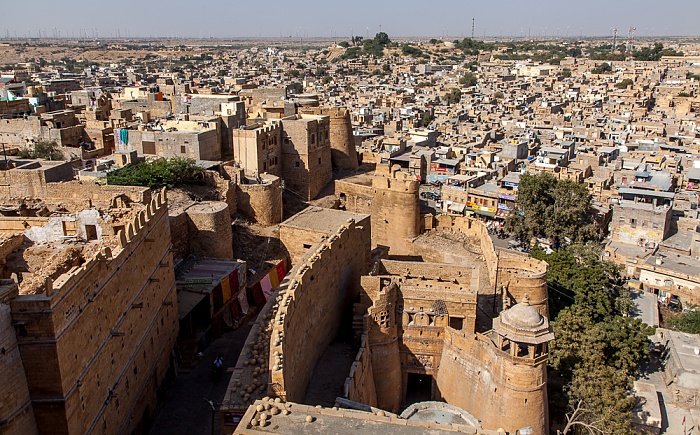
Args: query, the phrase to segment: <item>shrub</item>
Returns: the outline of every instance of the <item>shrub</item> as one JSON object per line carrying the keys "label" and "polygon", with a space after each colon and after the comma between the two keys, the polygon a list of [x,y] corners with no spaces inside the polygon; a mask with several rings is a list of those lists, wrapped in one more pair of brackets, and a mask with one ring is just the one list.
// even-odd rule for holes
{"label": "shrub", "polygon": [[108,173],[107,178],[107,184],[112,185],[143,186],[151,188],[159,188],[168,185],[174,186],[198,184],[204,184],[204,169],[196,164],[194,160],[186,158],[177,157],[173,158],[160,158],[125,167]]}

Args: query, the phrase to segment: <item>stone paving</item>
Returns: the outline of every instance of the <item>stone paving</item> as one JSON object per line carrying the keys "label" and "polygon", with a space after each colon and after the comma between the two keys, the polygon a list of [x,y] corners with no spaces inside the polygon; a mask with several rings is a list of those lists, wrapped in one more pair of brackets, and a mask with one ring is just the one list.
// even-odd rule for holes
{"label": "stone paving", "polygon": [[[211,424],[212,413],[209,404],[205,402],[205,398],[217,403],[223,400],[231,374],[225,373],[217,383],[212,381],[212,370],[213,360],[218,356],[222,356],[224,360],[224,367],[234,367],[244,343],[253,323],[254,319],[235,330],[227,333],[212,343],[206,350],[199,364],[186,373],[182,373],[178,376],[170,390],[164,403],[160,406],[149,435],[207,435],[212,433]],[[217,430],[220,426],[220,419],[217,411],[214,425]]]}

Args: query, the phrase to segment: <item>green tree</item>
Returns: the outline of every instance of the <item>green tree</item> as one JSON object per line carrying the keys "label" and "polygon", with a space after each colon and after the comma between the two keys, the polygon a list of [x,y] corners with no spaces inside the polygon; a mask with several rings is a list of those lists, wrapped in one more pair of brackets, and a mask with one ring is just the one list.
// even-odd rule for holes
{"label": "green tree", "polygon": [[287,87],[287,91],[290,93],[295,94],[299,94],[303,92],[303,86],[301,83],[297,82],[292,82],[294,83],[290,83]]}
{"label": "green tree", "polygon": [[460,84],[465,85],[463,86],[469,87],[476,86],[477,82],[478,84],[478,79],[476,75],[472,72],[466,72],[460,79]]}
{"label": "green tree", "polygon": [[445,96],[448,105],[458,104],[461,100],[462,94],[459,88],[452,88]]}
{"label": "green tree", "polygon": [[592,218],[591,207],[591,197],[586,187],[571,180],[559,180],[551,174],[545,172],[535,175],[525,174],[521,175],[518,190],[518,199],[515,207],[506,220],[506,227],[508,231],[516,235],[520,240],[528,241],[535,237],[544,237],[555,243],[560,243],[566,238],[575,242],[582,242],[599,239],[599,235]]}
{"label": "green tree", "polygon": [[657,42],[651,47],[645,47],[638,51],[633,54],[633,56],[636,60],[649,61],[658,61],[664,56],[683,56],[683,53],[675,50],[671,49],[664,48],[664,44]]}
{"label": "green tree", "polygon": [[37,159],[54,160],[63,160],[64,156],[60,149],[60,148],[56,141],[46,141],[40,140],[31,146],[21,149],[18,153],[18,157],[23,158]]}
{"label": "green tree", "polygon": [[361,48],[359,47],[352,47],[348,49],[347,49],[343,55],[342,54],[342,58],[347,60],[359,58],[361,54]]}
{"label": "green tree", "polygon": [[387,33],[383,32],[378,32],[375,36],[374,40],[376,44],[383,46],[387,45],[392,42],[391,41]]}
{"label": "green tree", "polygon": [[174,186],[200,184],[204,184],[204,169],[196,164],[195,160],[177,157],[175,158],[160,158],[128,166],[112,171],[107,174],[107,184],[114,185],[143,186],[151,188],[158,188],[170,185]]}
{"label": "green tree", "polygon": [[694,334],[700,334],[700,311],[687,311],[676,316],[665,319],[665,323],[668,328],[678,331]]}
{"label": "green tree", "polygon": [[549,359],[549,394],[551,415],[562,416],[571,411],[565,433],[577,426],[596,426],[601,433],[620,434],[630,433],[631,413],[634,401],[630,396],[633,378],[639,364],[648,358],[647,336],[654,332],[639,320],[628,317],[630,309],[628,292],[618,285],[619,271],[615,265],[600,260],[600,248],[596,245],[573,245],[546,255],[542,250],[533,249],[532,256],[549,263],[548,276],[550,311],[555,338],[550,344]]}
{"label": "green tree", "polygon": [[494,99],[499,100],[504,98],[504,95],[502,91],[498,91],[493,94]]}
{"label": "green tree", "polygon": [[635,83],[634,82],[632,79],[631,79],[627,78],[615,84],[615,87],[619,89],[626,89]]}
{"label": "green tree", "polygon": [[425,112],[422,117],[422,125],[425,126],[429,125],[433,118],[430,112]]}
{"label": "green tree", "polygon": [[568,78],[572,76],[572,72],[571,69],[567,68],[564,68],[562,71],[562,75],[564,78]]}
{"label": "green tree", "polygon": [[342,48],[347,48],[351,45],[346,41],[343,41],[339,43],[339,46],[344,47]]}
{"label": "green tree", "polygon": [[609,63],[605,62],[599,65],[598,65],[590,71],[594,74],[604,74],[612,72],[612,67]]}
{"label": "green tree", "polygon": [[415,57],[421,56],[424,53],[419,48],[411,46],[412,45],[407,44],[403,44],[402,47],[402,53],[405,55],[409,55]]}

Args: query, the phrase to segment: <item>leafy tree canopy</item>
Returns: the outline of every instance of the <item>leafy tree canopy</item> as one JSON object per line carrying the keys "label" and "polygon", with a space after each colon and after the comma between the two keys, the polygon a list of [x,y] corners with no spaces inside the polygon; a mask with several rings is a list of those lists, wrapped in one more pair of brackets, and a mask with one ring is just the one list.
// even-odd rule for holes
{"label": "leafy tree canopy", "polygon": [[461,91],[457,88],[452,88],[446,95],[445,97],[448,105],[458,104],[461,100],[462,95]]}
{"label": "leafy tree canopy", "polygon": [[678,331],[694,334],[700,334],[700,311],[686,311],[677,316],[672,317],[665,319],[665,323],[668,328]]}
{"label": "leafy tree canopy", "polygon": [[626,78],[628,79],[623,79],[623,80],[615,84],[615,87],[619,89],[626,89],[630,86],[633,85],[634,81],[632,79]]}
{"label": "leafy tree canopy", "polygon": [[151,188],[158,188],[170,185],[174,186],[200,184],[204,184],[204,169],[196,164],[194,160],[185,158],[176,157],[174,158],[160,158],[121,168],[107,174],[107,184],[112,185],[144,186]]}
{"label": "leafy tree canopy", "polygon": [[460,79],[460,84],[465,85],[463,86],[470,87],[475,86],[478,82],[478,78],[477,78],[476,74],[475,74],[471,72],[466,72]]}
{"label": "leafy tree canopy", "polygon": [[56,141],[38,141],[32,146],[21,149],[18,153],[18,157],[23,158],[37,159],[54,160],[63,160],[64,156],[59,147]]}
{"label": "leafy tree canopy", "polygon": [[683,53],[672,49],[664,48],[664,45],[662,43],[656,42],[653,47],[645,47],[640,50],[636,51],[633,56],[636,60],[649,61],[658,61],[664,56],[683,56]]}
{"label": "leafy tree canopy", "polygon": [[548,255],[539,249],[533,249],[532,256],[545,261],[549,264],[548,274],[550,310],[555,339],[550,345],[549,358],[549,386],[550,414],[562,416],[569,409],[578,407],[580,412],[575,416],[581,425],[593,425],[604,433],[625,434],[631,433],[629,425],[634,401],[630,396],[633,378],[640,363],[648,358],[648,336],[654,331],[636,319],[630,318],[631,304],[628,292],[619,285],[619,273],[615,265],[600,260],[600,248],[595,245],[573,245],[558,250]]}
{"label": "leafy tree canopy", "polygon": [[506,229],[522,241],[529,241],[534,237],[540,237],[547,238],[555,244],[560,243],[566,238],[574,242],[584,242],[600,238],[591,212],[591,197],[586,187],[571,180],[559,180],[549,173],[544,172],[536,175],[526,174],[521,175],[518,190],[518,199],[515,208],[508,217],[506,221]]}

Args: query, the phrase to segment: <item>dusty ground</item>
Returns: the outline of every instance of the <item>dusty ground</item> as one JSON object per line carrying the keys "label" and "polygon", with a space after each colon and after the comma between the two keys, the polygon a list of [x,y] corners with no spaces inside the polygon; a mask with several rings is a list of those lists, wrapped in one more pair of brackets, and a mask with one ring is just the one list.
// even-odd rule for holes
{"label": "dusty ground", "polygon": [[239,258],[244,259],[247,263],[249,280],[253,277],[252,269],[258,272],[264,273],[271,265],[279,262],[280,260],[288,258],[288,253],[282,244],[279,238],[279,226],[266,227],[239,219],[236,219],[233,224],[233,228],[234,258]]}

